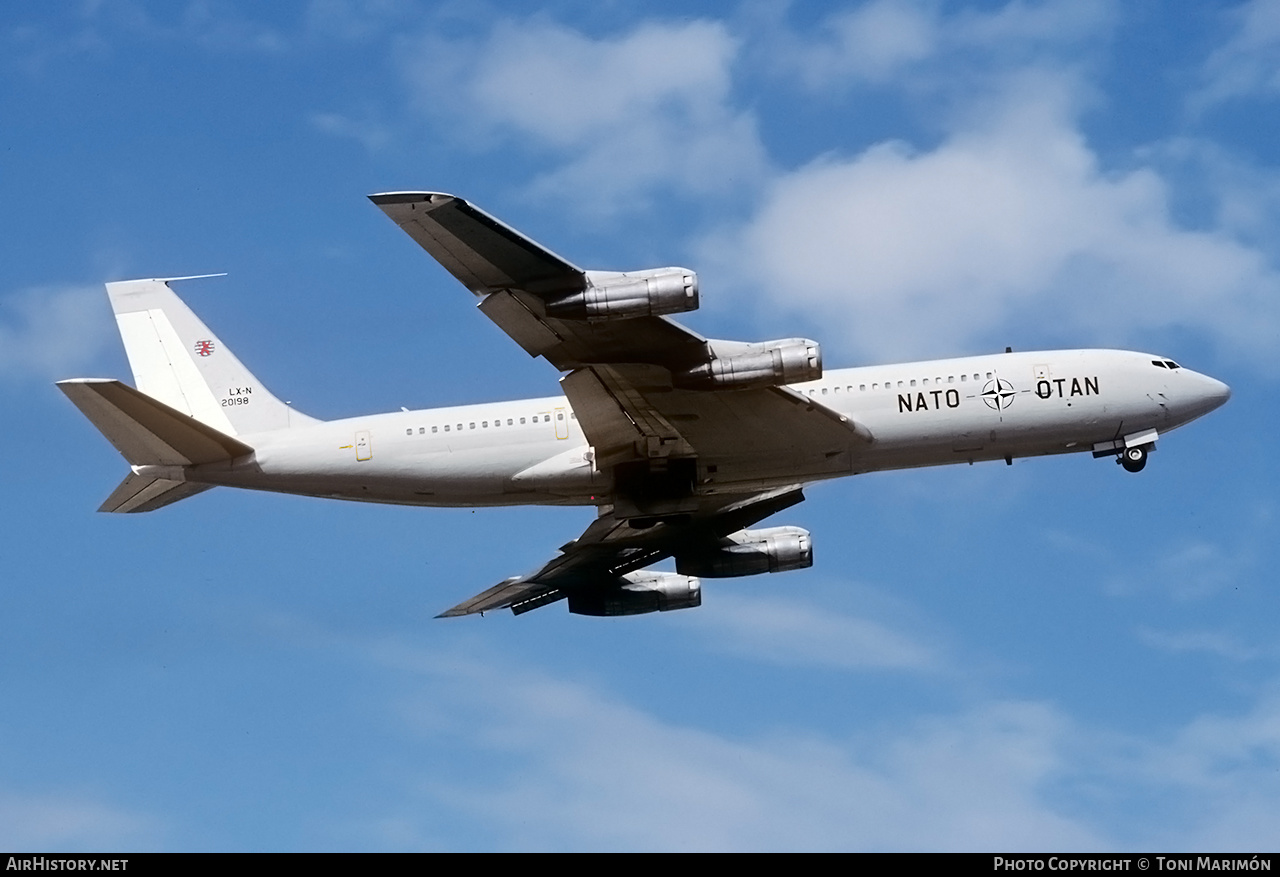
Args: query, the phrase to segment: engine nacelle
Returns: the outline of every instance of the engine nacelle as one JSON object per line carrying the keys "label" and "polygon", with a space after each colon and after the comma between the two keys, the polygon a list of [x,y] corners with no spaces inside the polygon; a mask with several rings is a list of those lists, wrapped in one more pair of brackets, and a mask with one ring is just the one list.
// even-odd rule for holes
{"label": "engine nacelle", "polygon": [[811,537],[808,531],[800,527],[784,526],[758,530],[741,530],[724,538],[718,546],[706,551],[675,556],[678,573],[711,578],[743,576],[808,568],[813,562]]}
{"label": "engine nacelle", "polygon": [[699,306],[698,283],[696,273],[687,269],[673,267],[625,273],[588,271],[585,289],[546,302],[546,313],[553,318],[593,321],[651,316],[696,310]]}
{"label": "engine nacelle", "polygon": [[774,386],[816,380],[822,376],[821,350],[818,343],[809,339],[794,338],[753,344],[716,341],[711,343],[711,358],[708,362],[680,372],[673,372],[673,384],[688,389],[714,389]]}
{"label": "engine nacelle", "polygon": [[701,605],[701,591],[699,578],[663,572],[637,571],[623,575],[619,584],[615,588],[584,594],[569,594],[568,604],[570,613],[593,616],[632,615],[697,607]]}

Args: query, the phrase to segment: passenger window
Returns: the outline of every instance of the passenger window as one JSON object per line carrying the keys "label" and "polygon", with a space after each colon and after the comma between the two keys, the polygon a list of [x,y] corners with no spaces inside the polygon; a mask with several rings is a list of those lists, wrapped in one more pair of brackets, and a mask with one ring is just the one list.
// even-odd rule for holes
{"label": "passenger window", "polygon": [[432,429],[432,433],[434,434],[438,432],[438,426],[433,426]]}
{"label": "passenger window", "polygon": [[519,421],[521,425],[523,425],[527,422],[525,417],[521,417]]}
{"label": "passenger window", "polygon": [[426,434],[426,428],[424,427],[420,427],[419,430],[419,434],[422,435]]}
{"label": "passenger window", "polygon": [[407,428],[406,431],[406,435],[412,436],[413,432],[412,428]]}
{"label": "passenger window", "polygon": [[450,430],[450,426],[446,424],[444,427],[444,431],[447,432],[451,431]]}
{"label": "passenger window", "polygon": [[556,417],[557,421],[563,421],[564,417],[563,413],[558,413]]}
{"label": "passenger window", "polygon": [[914,379],[910,381],[910,386],[914,388],[917,384],[916,379],[915,381]]}
{"label": "passenger window", "polygon": [[823,389],[822,387],[822,395],[827,395],[828,393],[828,389],[824,387]]}

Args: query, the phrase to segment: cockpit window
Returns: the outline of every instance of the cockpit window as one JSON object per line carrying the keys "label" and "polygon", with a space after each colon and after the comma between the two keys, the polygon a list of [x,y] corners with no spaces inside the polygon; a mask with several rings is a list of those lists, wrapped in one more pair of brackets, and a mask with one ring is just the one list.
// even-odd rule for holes
{"label": "cockpit window", "polygon": [[1163,361],[1159,360],[1153,360],[1152,363],[1155,366],[1163,368],[1167,367]]}
{"label": "cockpit window", "polygon": [[1164,365],[1170,369],[1177,369],[1181,367],[1175,362],[1171,360],[1165,360]]}

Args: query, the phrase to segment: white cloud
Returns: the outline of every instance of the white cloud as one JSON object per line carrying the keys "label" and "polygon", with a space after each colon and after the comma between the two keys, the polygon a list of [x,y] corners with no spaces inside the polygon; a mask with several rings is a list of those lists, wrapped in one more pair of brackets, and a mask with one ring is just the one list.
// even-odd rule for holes
{"label": "white cloud", "polygon": [[773,20],[775,30],[763,35],[770,50],[770,65],[783,71],[796,71],[809,89],[828,89],[841,84],[867,84],[900,88],[924,85],[932,89],[972,88],[975,74],[1037,59],[1042,63],[1052,55],[1078,49],[1084,42],[1106,32],[1112,24],[1114,4],[1108,0],[1049,0],[1040,3],[1014,0],[992,10],[964,8],[948,11],[936,0],[873,0],[832,14],[808,34],[796,33],[780,18]]}
{"label": "white cloud", "polygon": [[747,598],[717,593],[712,611],[698,614],[691,622],[712,635],[718,649],[752,659],[787,666],[811,666],[850,670],[893,670],[926,671],[937,669],[938,657],[930,648],[875,621],[843,615],[828,609],[817,609],[792,600]]}
{"label": "white cloud", "polygon": [[31,288],[0,299],[0,380],[37,379],[55,379],[78,376],[73,373],[92,362],[112,336],[105,296],[100,287],[67,286]]}
{"label": "white cloud", "polygon": [[970,9],[960,10],[944,30],[956,45],[979,49],[996,49],[1020,54],[1071,47],[1106,34],[1116,21],[1117,4],[1111,0],[1011,0],[991,13]]}
{"label": "white cloud", "polygon": [[1226,42],[1211,53],[1204,66],[1203,73],[1205,84],[1191,96],[1190,104],[1194,110],[1201,110],[1222,102],[1243,97],[1273,95],[1280,91],[1280,0],[1252,0],[1231,11],[1236,23],[1235,31]]}
{"label": "white cloud", "polygon": [[678,24],[645,23],[616,38],[595,38],[557,24],[533,20],[501,23],[476,44],[460,45],[433,36],[403,47],[404,70],[421,108],[433,115],[446,108],[452,124],[472,136],[495,137],[563,157],[558,167],[535,180],[534,192],[572,195],[603,213],[644,202],[656,188],[678,186],[697,193],[718,192],[755,180],[766,164],[752,116],[730,108],[731,67],[738,47],[722,24],[702,21]]}
{"label": "white cloud", "polygon": [[1163,176],[1177,180],[1176,195],[1181,202],[1198,206],[1205,225],[1218,228],[1223,232],[1267,254],[1274,260],[1280,253],[1280,173],[1273,165],[1260,164],[1222,144],[1205,138],[1179,136],[1140,150],[1140,159],[1160,168]]}
{"label": "white cloud", "polygon": [[1106,592],[1116,597],[1141,593],[1159,593],[1179,602],[1192,602],[1205,599],[1251,580],[1251,573],[1257,566],[1258,540],[1267,541],[1271,536],[1244,533],[1232,544],[1205,540],[1188,531],[1176,539],[1161,544],[1139,563],[1123,563],[1127,569],[1110,575],[1105,581]]}
{"label": "white cloud", "polygon": [[884,82],[907,67],[935,54],[940,37],[940,23],[936,3],[905,3],[892,0],[876,0],[853,9],[834,14],[823,23],[822,32],[812,39],[796,38],[784,60],[798,68],[805,83],[814,88],[827,85],[837,79],[849,79]]}
{"label": "white cloud", "polygon": [[1280,699],[1272,692],[1265,692],[1250,710],[1236,716],[1203,715],[1188,723],[1167,741],[1142,747],[1134,760],[1116,769],[1115,782],[1122,783],[1129,777],[1150,789],[1151,797],[1173,802],[1179,828],[1166,832],[1167,842],[1183,849],[1254,851],[1273,849],[1276,824],[1280,824]]}
{"label": "white cloud", "polygon": [[[778,730],[761,736],[736,738],[667,722],[584,685],[551,679],[526,670],[476,663],[464,668],[455,660],[445,672],[433,658],[390,649],[382,657],[399,667],[416,666],[431,686],[407,712],[425,734],[462,733],[488,763],[512,764],[498,779],[469,781],[464,789],[433,779],[422,782],[424,794],[472,814],[507,837],[506,845],[516,849],[741,850],[993,849],[1106,848],[1104,836],[1056,811],[1043,793],[1064,768],[1059,751],[1072,730],[1053,709],[1034,703],[996,703],[862,739],[842,740],[788,731],[781,715]],[[403,837],[430,837],[398,815],[384,819]]]}
{"label": "white cloud", "polygon": [[76,796],[28,795],[0,792],[0,846],[8,850],[100,851],[153,847],[156,843],[156,825],[149,818],[115,809],[92,800]]}
{"label": "white cloud", "polygon": [[1111,174],[1103,169],[1073,120],[1083,87],[1070,75],[1030,71],[1007,77],[1001,92],[974,101],[965,121],[934,149],[921,151],[899,142],[883,142],[851,158],[825,157],[777,178],[752,219],[736,232],[714,240],[707,250],[723,264],[732,265],[776,306],[824,315],[832,337],[842,328],[860,353],[875,360],[995,348],[1011,339],[1014,321],[1034,313],[1038,332],[1051,325],[1060,342],[1123,343],[1156,326],[1207,329],[1225,349],[1277,368],[1275,339],[1280,331],[1280,277],[1261,255],[1220,232],[1181,229],[1170,214],[1167,182],[1148,168]]}
{"label": "white cloud", "polygon": [[[1280,700],[1266,693],[1239,715],[1199,715],[1173,729],[1134,734],[1081,724],[1050,704],[1018,699],[986,699],[948,711],[925,713],[843,737],[789,728],[782,712],[773,729],[754,733],[716,732],[662,719],[594,687],[495,662],[446,659],[400,648],[388,648],[380,660],[417,675],[422,692],[405,703],[404,716],[437,752],[441,737],[457,738],[493,771],[456,786],[437,776],[405,776],[411,795],[436,800],[453,814],[469,813],[498,836],[493,846],[533,850],[1005,850],[1170,848],[1253,850],[1269,843],[1280,815]],[[440,845],[411,803],[377,823],[425,847]]]}
{"label": "white cloud", "polygon": [[1139,641],[1154,648],[1175,654],[1202,653],[1224,658],[1233,661],[1248,661],[1261,657],[1263,653],[1257,649],[1246,646],[1227,633],[1215,631],[1185,631],[1179,632],[1161,631],[1146,627],[1138,628],[1137,634]]}
{"label": "white cloud", "polygon": [[392,131],[385,125],[371,118],[361,121],[340,113],[328,112],[322,113],[311,113],[310,122],[316,129],[330,135],[354,140],[362,145],[368,152],[377,152],[385,148],[393,139]]}

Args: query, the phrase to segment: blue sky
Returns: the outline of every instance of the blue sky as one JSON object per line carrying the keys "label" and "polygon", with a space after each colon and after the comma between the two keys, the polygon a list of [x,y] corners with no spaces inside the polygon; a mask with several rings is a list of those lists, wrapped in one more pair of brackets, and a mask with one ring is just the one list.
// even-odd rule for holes
{"label": "blue sky", "polygon": [[[1280,353],[1280,3],[936,2],[678,4],[441,4],[316,2],[305,4],[123,2],[10,6],[0,16],[0,392],[12,441],[2,474],[4,561],[0,590],[0,849],[79,850],[1275,849],[1280,815],[1280,650],[1277,646],[1275,404]],[[432,188],[465,196],[581,265],[612,270],[684,263],[700,272],[704,307],[686,322],[715,338],[817,337],[831,366],[1042,347],[1118,346],[1161,353],[1228,382],[1236,395],[1223,410],[1166,438],[1139,477],[1085,456],[866,476],[812,488],[807,502],[774,520],[813,531],[817,565],[807,572],[708,583],[700,610],[620,619],[569,617],[561,605],[527,615],[433,621],[434,613],[508,575],[533,569],[589,522],[589,510],[391,508],[217,490],[148,515],[95,515],[126,467],[51,383],[60,377],[130,377],[101,284],[112,279],[229,272],[181,289],[192,305],[275,393],[319,417],[550,394],[557,377],[474,311],[472,297],[367,202],[368,192]]]}

